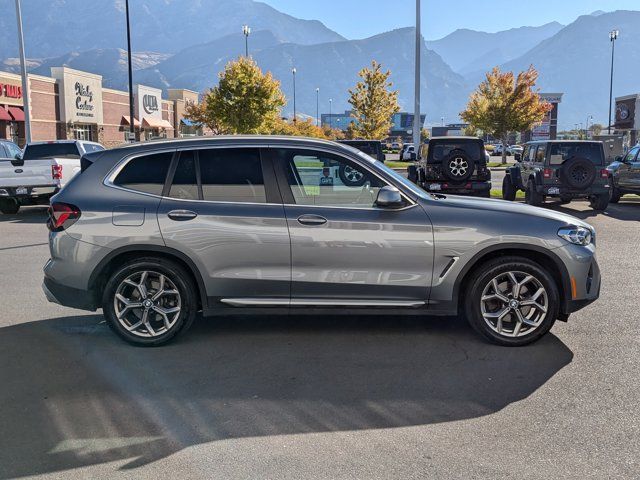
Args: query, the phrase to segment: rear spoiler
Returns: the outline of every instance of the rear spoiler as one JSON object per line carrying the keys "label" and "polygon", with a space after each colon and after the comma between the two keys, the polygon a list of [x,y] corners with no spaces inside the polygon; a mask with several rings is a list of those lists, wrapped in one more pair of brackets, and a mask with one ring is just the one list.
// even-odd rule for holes
{"label": "rear spoiler", "polygon": [[87,169],[107,151],[102,149],[102,151],[87,153],[83,155],[80,159],[80,165],[81,169],[80,172],[82,173]]}

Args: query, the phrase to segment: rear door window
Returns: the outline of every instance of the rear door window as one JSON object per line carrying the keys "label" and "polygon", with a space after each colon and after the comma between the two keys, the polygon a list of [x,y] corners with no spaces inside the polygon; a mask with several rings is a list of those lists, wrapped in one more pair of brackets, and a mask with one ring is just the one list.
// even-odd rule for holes
{"label": "rear door window", "polygon": [[127,163],[117,176],[113,182],[114,185],[140,192],[157,195],[161,196],[174,152],[164,152],[162,153],[150,154],[134,158]]}
{"label": "rear door window", "polygon": [[604,165],[604,156],[602,146],[597,143],[575,143],[555,143],[551,144],[550,153],[550,163],[554,165],[559,165],[572,158],[585,158],[591,161],[596,165]]}
{"label": "rear door window", "polygon": [[259,149],[255,148],[219,148],[215,149],[198,150],[198,158],[199,162],[203,197],[204,201],[218,201],[240,203],[266,203],[266,195]]}
{"label": "rear door window", "polygon": [[481,152],[480,144],[476,142],[446,142],[444,143],[435,143],[431,145],[430,151],[432,151],[432,159],[433,163],[438,163],[448,156],[454,150],[462,150],[474,161],[484,160],[484,156]]}
{"label": "rear door window", "polygon": [[79,159],[81,155],[77,146],[76,143],[47,143],[43,144],[36,144],[26,145],[24,156],[24,160],[36,160],[54,157],[61,158]]}
{"label": "rear door window", "polygon": [[539,145],[536,151],[536,157],[535,161],[538,163],[544,163],[545,159],[546,147],[546,145]]}

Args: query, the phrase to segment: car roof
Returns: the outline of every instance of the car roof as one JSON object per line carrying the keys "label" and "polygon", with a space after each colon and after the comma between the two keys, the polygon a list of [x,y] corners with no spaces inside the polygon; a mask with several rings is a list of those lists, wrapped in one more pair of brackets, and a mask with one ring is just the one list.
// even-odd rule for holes
{"label": "car roof", "polygon": [[480,138],[471,136],[438,136],[430,138],[430,142],[432,140],[468,140],[483,141]]}
{"label": "car roof", "polygon": [[527,145],[534,144],[560,143],[574,143],[578,144],[583,143],[581,144],[589,143],[598,144],[602,144],[602,142],[601,141],[593,140],[561,140],[555,139],[557,140],[539,140],[527,142]]}

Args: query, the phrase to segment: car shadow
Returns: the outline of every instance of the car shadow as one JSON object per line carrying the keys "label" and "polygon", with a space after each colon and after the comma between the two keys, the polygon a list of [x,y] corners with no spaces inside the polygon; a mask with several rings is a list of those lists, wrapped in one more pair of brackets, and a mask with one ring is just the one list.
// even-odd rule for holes
{"label": "car shadow", "polygon": [[137,348],[124,343],[109,331],[99,314],[43,320],[0,329],[0,419],[4,446],[0,451],[0,478],[8,478],[46,473],[111,461],[128,460],[124,468],[134,468],[165,457],[191,445],[242,437],[400,427],[453,421],[491,414],[527,397],[573,360],[573,353],[551,333],[534,345],[521,348],[504,348],[483,343],[461,320],[347,316],[317,317],[241,317],[198,320],[190,332],[168,346],[157,348]]}
{"label": "car shadow", "polygon": [[588,208],[584,210],[575,209],[571,204],[566,205],[562,205],[558,203],[550,202],[544,205],[558,212],[566,213],[584,220],[602,215],[618,220],[625,221],[632,221],[636,222],[640,221],[640,201],[633,199],[622,199],[620,203],[614,204],[610,203],[604,211],[598,211]]}
{"label": "car shadow", "polygon": [[17,214],[4,214],[0,213],[0,222],[6,222],[30,224],[36,224],[40,223],[44,225],[47,220],[47,210],[48,206],[33,206],[29,207],[22,207]]}

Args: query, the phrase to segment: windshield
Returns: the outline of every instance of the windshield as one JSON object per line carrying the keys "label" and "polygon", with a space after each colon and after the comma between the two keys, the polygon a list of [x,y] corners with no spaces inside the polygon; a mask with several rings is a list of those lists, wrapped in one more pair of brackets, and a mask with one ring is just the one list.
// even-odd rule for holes
{"label": "windshield", "polygon": [[35,144],[27,145],[24,155],[24,160],[33,160],[53,157],[62,158],[80,158],[80,154],[77,145],[74,143],[53,143],[49,144]]}

